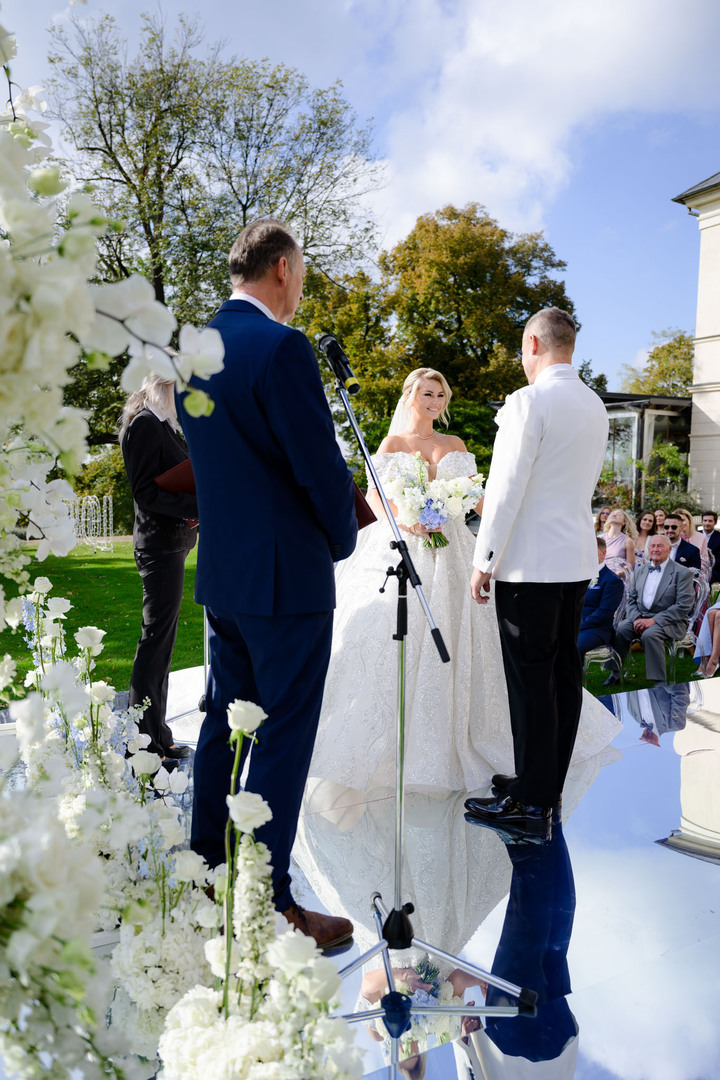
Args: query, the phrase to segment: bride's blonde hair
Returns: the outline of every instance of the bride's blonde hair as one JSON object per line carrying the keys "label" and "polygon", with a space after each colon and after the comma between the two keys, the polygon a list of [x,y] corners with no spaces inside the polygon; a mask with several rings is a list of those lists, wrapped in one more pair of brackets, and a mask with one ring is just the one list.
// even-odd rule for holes
{"label": "bride's blonde hair", "polygon": [[425,367],[412,371],[406,378],[403,385],[403,398],[407,406],[413,401],[418,389],[419,383],[422,379],[431,379],[439,383],[445,395],[445,402],[439,417],[447,428],[450,417],[448,410],[448,406],[452,396],[452,392],[444,376],[439,372],[433,369]]}

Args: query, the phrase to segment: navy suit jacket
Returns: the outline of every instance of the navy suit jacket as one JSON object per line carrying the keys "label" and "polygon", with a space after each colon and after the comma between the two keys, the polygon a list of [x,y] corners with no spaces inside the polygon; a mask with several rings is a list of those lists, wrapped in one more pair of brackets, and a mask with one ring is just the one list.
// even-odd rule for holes
{"label": "navy suit jacket", "polygon": [[682,538],[678,546],[676,559],[672,560],[680,565],[697,569],[701,569],[701,559],[700,550],[697,546]]}
{"label": "navy suit jacket", "polygon": [[605,642],[609,643],[611,639],[615,613],[622,600],[624,589],[623,580],[605,565],[601,565],[598,576],[597,584],[588,588],[585,597],[580,629],[582,631],[592,629],[603,633]]}
{"label": "navy suit jacket", "polygon": [[335,605],[334,562],[348,556],[354,549],[357,533],[352,478],[339,450],[314,351],[302,333],[272,320],[246,300],[231,300],[224,303],[210,325],[220,331],[225,347],[224,369],[208,380],[192,379],[192,384],[210,394],[215,406],[210,417],[190,418],[180,403],[178,414],[185,432],[196,481],[200,526],[195,595],[197,602],[215,609],[258,615],[296,615],[332,610]]}
{"label": "navy suit jacket", "polygon": [[715,560],[711,577],[711,584],[720,581],[720,531],[714,530],[706,537],[709,550],[711,551]]}

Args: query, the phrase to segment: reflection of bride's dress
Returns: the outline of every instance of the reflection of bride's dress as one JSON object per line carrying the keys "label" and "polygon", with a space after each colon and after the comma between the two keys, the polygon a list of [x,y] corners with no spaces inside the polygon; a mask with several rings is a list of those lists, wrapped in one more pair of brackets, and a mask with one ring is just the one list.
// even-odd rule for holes
{"label": "reflection of bride's dress", "polygon": [[[421,538],[403,532],[433,615],[450,653],[450,663],[441,663],[418,601],[411,594],[408,599],[408,636],[406,646],[406,748],[405,777],[408,784],[440,786],[455,791],[476,789],[486,784],[494,772],[512,772],[514,765],[506,687],[493,598],[482,608],[472,600],[469,585],[475,540],[462,519],[448,521],[443,530],[450,544],[436,552],[424,547]],[[393,533],[385,519],[361,530],[354,555],[337,567],[337,604],[332,655],[325,688],[322,714],[310,775],[363,791],[394,784],[397,658],[395,632],[397,585],[391,578],[385,595],[379,593],[387,567],[399,561],[389,545]],[[603,705],[586,693],[573,760],[582,760],[608,744],[621,726]],[[453,450],[439,461],[436,475],[442,480],[476,473],[474,455]],[[373,461],[383,484],[414,463],[413,454],[375,454]]]}

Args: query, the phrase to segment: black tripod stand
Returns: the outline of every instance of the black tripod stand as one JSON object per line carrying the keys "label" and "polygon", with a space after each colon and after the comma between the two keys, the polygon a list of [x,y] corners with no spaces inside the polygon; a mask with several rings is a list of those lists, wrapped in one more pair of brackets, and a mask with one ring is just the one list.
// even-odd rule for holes
{"label": "black tripod stand", "polygon": [[[353,412],[345,387],[348,381],[328,356],[338,379],[336,386],[368,470],[374,482],[394,535],[389,547],[401,557],[398,566],[388,568],[385,581],[380,591],[384,593],[388,577],[395,577],[398,584],[396,633],[392,636],[398,643],[395,837],[394,856],[395,867],[393,908],[388,912],[379,893],[372,894],[371,911],[378,937],[378,943],[339,972],[342,977],[349,975],[375,956],[381,955],[389,990],[380,1001],[377,1009],[348,1014],[344,1018],[351,1022],[364,1022],[381,1017],[391,1038],[390,1075],[395,1075],[395,1066],[399,1060],[400,1037],[410,1028],[413,1015],[439,1015],[510,1017],[521,1013],[534,1014],[537,995],[532,991],[508,982],[415,937],[410,917],[415,908],[402,899],[402,872],[404,817],[405,699],[407,615],[407,582],[411,583],[420,602],[442,661],[447,663],[450,658],[439,630],[435,624],[405,542],[402,538]],[[518,1001],[515,1005],[489,1006],[414,1005],[411,998],[397,990],[388,950],[406,950],[411,945],[484,981]]]}

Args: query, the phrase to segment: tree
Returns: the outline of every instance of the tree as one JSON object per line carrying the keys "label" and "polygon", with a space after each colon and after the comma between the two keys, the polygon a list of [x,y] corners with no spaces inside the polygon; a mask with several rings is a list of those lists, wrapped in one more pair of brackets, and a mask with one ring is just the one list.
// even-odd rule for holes
{"label": "tree", "polygon": [[629,392],[658,396],[687,397],[693,380],[694,339],[691,334],[673,328],[660,332],[653,332],[653,338],[656,343],[651,350],[643,367],[638,370],[626,364],[622,369],[624,374],[622,389]]}
{"label": "tree", "polygon": [[157,299],[166,302],[180,323],[205,324],[228,294],[227,254],[241,227],[261,215],[276,215],[294,226],[309,265],[335,274],[358,264],[358,253],[373,250],[374,224],[361,205],[361,197],[378,183],[379,171],[372,158],[370,128],[359,126],[337,83],[327,88],[312,88],[302,74],[288,66],[224,57],[220,46],[211,47],[201,56],[202,34],[197,22],[180,17],[173,36],[161,19],[145,17],[138,54],[130,59],[114,18],[107,15],[93,21],[71,20],[69,30],[59,25],[52,30],[54,77],[49,86],[73,156],[66,166],[78,182],[92,184],[95,199],[109,217],[123,225],[100,239],[99,277],[112,282],[139,270],[152,281]]}
{"label": "tree", "polygon": [[607,392],[607,376],[602,373],[593,374],[591,361],[583,360],[576,367],[577,372],[581,380],[592,389],[599,394]]}
{"label": "tree", "polygon": [[502,398],[525,381],[519,360],[523,328],[529,317],[542,307],[554,305],[573,311],[563,283],[552,275],[566,268],[540,233],[515,236],[498,225],[479,204],[472,203],[460,210],[452,206],[420,217],[408,237],[379,259],[397,321],[397,338],[405,344],[411,367],[429,365],[442,371],[457,394],[480,403]]}

